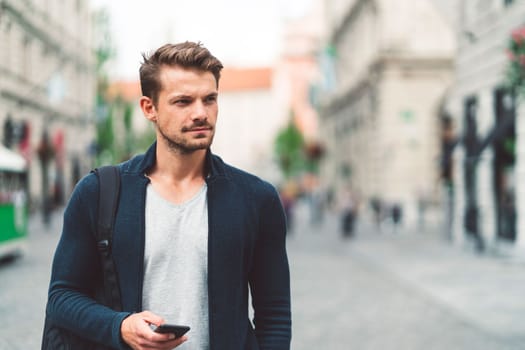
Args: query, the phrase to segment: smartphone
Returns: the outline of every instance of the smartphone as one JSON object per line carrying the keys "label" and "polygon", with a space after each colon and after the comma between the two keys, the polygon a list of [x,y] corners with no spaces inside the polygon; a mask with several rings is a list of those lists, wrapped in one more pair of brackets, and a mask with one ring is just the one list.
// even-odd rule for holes
{"label": "smartphone", "polygon": [[179,325],[167,324],[163,324],[158,326],[154,329],[155,332],[160,333],[170,333],[174,334],[176,338],[180,337],[186,333],[190,330],[190,326]]}

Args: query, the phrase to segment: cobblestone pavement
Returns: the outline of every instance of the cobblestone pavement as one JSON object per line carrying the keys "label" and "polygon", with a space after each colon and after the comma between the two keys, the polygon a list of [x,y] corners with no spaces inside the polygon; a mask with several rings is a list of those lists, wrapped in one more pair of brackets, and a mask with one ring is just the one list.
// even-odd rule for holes
{"label": "cobblestone pavement", "polygon": [[359,226],[354,239],[341,239],[335,218],[328,216],[321,225],[308,224],[303,210],[288,240],[288,247],[292,279],[293,327],[293,349],[525,349],[525,329],[523,324],[525,283],[524,266],[512,265],[493,258],[481,258],[455,248],[448,243],[433,237],[423,237],[404,232],[384,232],[380,234],[364,224]]}
{"label": "cobblestone pavement", "polygon": [[[311,349],[373,349],[452,349],[509,350],[525,348],[525,335],[522,310],[524,303],[517,302],[519,295],[525,295],[517,275],[525,266],[506,263],[492,258],[478,258],[438,241],[402,232],[396,235],[386,233],[380,234],[362,224],[355,238],[346,241],[340,238],[335,217],[328,216],[321,225],[309,224],[304,209],[287,241],[291,270],[292,286],[293,332],[292,350]],[[0,265],[0,312],[3,321],[0,330],[0,350],[39,350],[52,254],[59,237],[61,218],[56,215],[49,230],[41,227],[39,218],[32,219],[28,251],[22,258]]]}
{"label": "cobblestone pavement", "polygon": [[60,215],[55,215],[48,229],[43,226],[39,216],[32,218],[29,227],[29,237],[27,249],[23,256],[13,261],[4,262],[0,264],[0,313],[1,317],[0,338],[0,350],[36,350],[40,348],[46,301],[50,275],[50,270],[53,253],[60,235],[61,221]]}

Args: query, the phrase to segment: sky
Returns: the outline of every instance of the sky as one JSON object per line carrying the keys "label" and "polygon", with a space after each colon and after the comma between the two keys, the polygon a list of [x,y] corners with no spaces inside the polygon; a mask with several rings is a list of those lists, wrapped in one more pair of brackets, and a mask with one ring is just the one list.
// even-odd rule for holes
{"label": "sky", "polygon": [[151,52],[166,42],[199,41],[205,46],[227,66],[259,66],[270,65],[278,58],[281,48],[281,35],[284,21],[299,17],[307,12],[313,0],[147,0],[89,0],[93,9],[104,7],[108,10],[111,18],[112,37],[117,53],[114,63],[110,67],[110,76],[117,79],[137,79],[142,52]]}

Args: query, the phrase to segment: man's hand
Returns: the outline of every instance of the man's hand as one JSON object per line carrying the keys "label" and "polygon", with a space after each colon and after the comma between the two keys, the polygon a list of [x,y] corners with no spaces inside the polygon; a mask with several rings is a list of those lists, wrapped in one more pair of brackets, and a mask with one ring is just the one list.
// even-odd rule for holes
{"label": "man's hand", "polygon": [[164,350],[170,350],[177,347],[188,339],[185,335],[176,339],[173,334],[161,334],[153,331],[150,326],[152,324],[157,326],[164,323],[164,319],[148,311],[144,311],[144,312],[132,314],[123,320],[121,327],[121,335],[124,341],[135,350],[149,349]]}

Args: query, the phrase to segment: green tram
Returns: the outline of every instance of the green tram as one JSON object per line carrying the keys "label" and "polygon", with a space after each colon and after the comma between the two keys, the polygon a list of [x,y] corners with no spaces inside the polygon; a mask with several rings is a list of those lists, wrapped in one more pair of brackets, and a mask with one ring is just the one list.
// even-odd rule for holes
{"label": "green tram", "polygon": [[27,163],[23,157],[0,144],[0,258],[12,257],[23,254],[26,245],[28,224]]}

